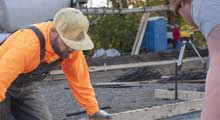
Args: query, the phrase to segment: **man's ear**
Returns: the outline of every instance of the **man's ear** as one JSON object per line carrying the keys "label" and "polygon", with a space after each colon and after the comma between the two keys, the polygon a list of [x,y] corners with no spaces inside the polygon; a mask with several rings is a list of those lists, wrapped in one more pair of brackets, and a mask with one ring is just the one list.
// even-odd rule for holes
{"label": "man's ear", "polygon": [[55,27],[54,26],[51,28],[51,32],[56,33],[57,33],[57,31]]}
{"label": "man's ear", "polygon": [[58,35],[58,33],[55,27],[52,27],[50,31],[51,33],[51,39],[54,40]]}
{"label": "man's ear", "polygon": [[51,33],[55,36],[59,35],[58,34],[58,33],[55,27],[52,27],[51,29]]}

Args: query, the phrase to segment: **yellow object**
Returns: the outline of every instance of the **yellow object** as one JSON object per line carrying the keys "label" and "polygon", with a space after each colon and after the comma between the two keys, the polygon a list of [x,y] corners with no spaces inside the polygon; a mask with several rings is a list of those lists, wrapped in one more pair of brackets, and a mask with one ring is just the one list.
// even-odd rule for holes
{"label": "yellow object", "polygon": [[181,33],[181,37],[187,38],[190,37],[190,32],[186,31],[182,31]]}

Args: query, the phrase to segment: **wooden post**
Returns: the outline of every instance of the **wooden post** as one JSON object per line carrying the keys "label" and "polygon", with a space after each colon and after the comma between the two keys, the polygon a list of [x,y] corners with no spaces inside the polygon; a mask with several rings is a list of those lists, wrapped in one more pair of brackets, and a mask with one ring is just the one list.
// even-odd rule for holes
{"label": "wooden post", "polygon": [[[151,108],[140,109],[134,110],[118,113],[116,113],[112,115],[113,119],[111,120],[154,120],[161,119],[178,115],[180,115],[193,112],[200,111],[202,110],[202,100],[200,99],[196,99],[198,100],[193,100],[182,102],[172,104],[168,104],[160,106],[156,106]],[[88,119],[80,119],[83,120],[90,120]]]}
{"label": "wooden post", "polygon": [[138,54],[140,50],[141,44],[143,40],[145,31],[147,27],[148,19],[150,15],[150,13],[147,13],[143,14],[139,28],[138,33],[137,33],[135,42],[133,46],[133,48],[131,54],[132,55],[138,55]]}

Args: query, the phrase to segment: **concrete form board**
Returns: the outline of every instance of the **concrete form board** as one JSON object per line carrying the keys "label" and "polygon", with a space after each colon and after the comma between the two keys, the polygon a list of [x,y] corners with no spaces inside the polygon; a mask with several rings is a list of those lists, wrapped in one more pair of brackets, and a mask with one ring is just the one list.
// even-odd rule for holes
{"label": "concrete form board", "polygon": [[50,20],[48,19],[52,19],[56,12],[62,8],[70,6],[71,0],[26,0],[0,0],[0,28],[7,31],[7,32],[11,32],[19,28],[25,27],[32,24],[40,22]]}
{"label": "concrete form board", "polygon": [[[111,120],[152,120],[161,119],[177,115],[179,115],[193,112],[200,111],[202,108],[202,100],[200,99],[196,99],[198,100],[193,100],[189,101],[181,102],[173,104],[169,104],[160,106],[153,107],[151,108],[141,109],[124,112],[113,114],[113,119]],[[89,120],[87,119],[80,119],[83,120]]]}
{"label": "concrete form board", "polygon": [[[147,62],[132,63],[128,64],[113,65],[99,66],[90,66],[89,68],[89,72],[95,72],[102,71],[113,70],[122,69],[135,68],[137,67],[152,66],[164,65],[169,64],[173,64],[176,62],[173,60],[165,60],[163,61]],[[200,60],[200,59],[196,57],[191,57],[193,58],[189,58],[182,60],[185,62],[190,62],[198,60]],[[49,73],[52,75],[63,74],[63,71],[61,70],[54,70]]]}

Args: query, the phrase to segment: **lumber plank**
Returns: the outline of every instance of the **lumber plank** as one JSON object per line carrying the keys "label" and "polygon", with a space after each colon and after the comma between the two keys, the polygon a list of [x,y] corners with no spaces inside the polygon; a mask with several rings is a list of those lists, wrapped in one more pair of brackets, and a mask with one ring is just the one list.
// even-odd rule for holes
{"label": "lumber plank", "polygon": [[[111,120],[152,120],[161,119],[178,115],[180,115],[193,112],[200,111],[202,110],[202,100],[200,99],[195,99],[197,100],[192,100],[183,102],[179,102],[174,104],[168,104],[160,106],[156,106],[151,108],[140,109],[123,112],[112,114],[113,119]],[[80,119],[83,120],[90,120],[88,119]]]}
{"label": "lumber plank", "polygon": [[137,45],[135,51],[134,50],[134,55],[138,55],[140,50],[141,45],[144,38],[144,36],[146,32],[145,33],[148,23],[148,18],[150,17],[150,13],[146,13],[144,14],[143,25],[139,35],[137,39],[138,39]]}
{"label": "lumber plank", "polygon": [[[99,66],[90,66],[89,68],[89,72],[95,72],[102,71],[111,70],[122,69],[133,68],[138,67],[153,66],[164,65],[169,64],[173,64],[177,61],[173,60],[165,60],[163,61],[147,62],[132,63],[128,64],[113,65]],[[200,59],[196,57],[191,57],[193,58],[189,58],[182,60],[185,62],[190,62],[198,60],[200,60]],[[54,70],[50,72],[50,75],[63,74],[63,71],[61,70]]]}
{"label": "lumber plank", "polygon": [[103,88],[125,88],[134,87],[138,87],[142,86],[138,83],[134,83],[124,82],[113,82],[109,83],[100,83],[92,84],[93,87],[98,88],[96,87]]}
{"label": "lumber plank", "polygon": [[138,32],[136,36],[136,39],[132,49],[131,55],[138,55],[138,54],[140,50],[141,44],[143,40],[145,31],[147,27],[148,19],[150,15],[150,13],[144,13],[142,17]]}

